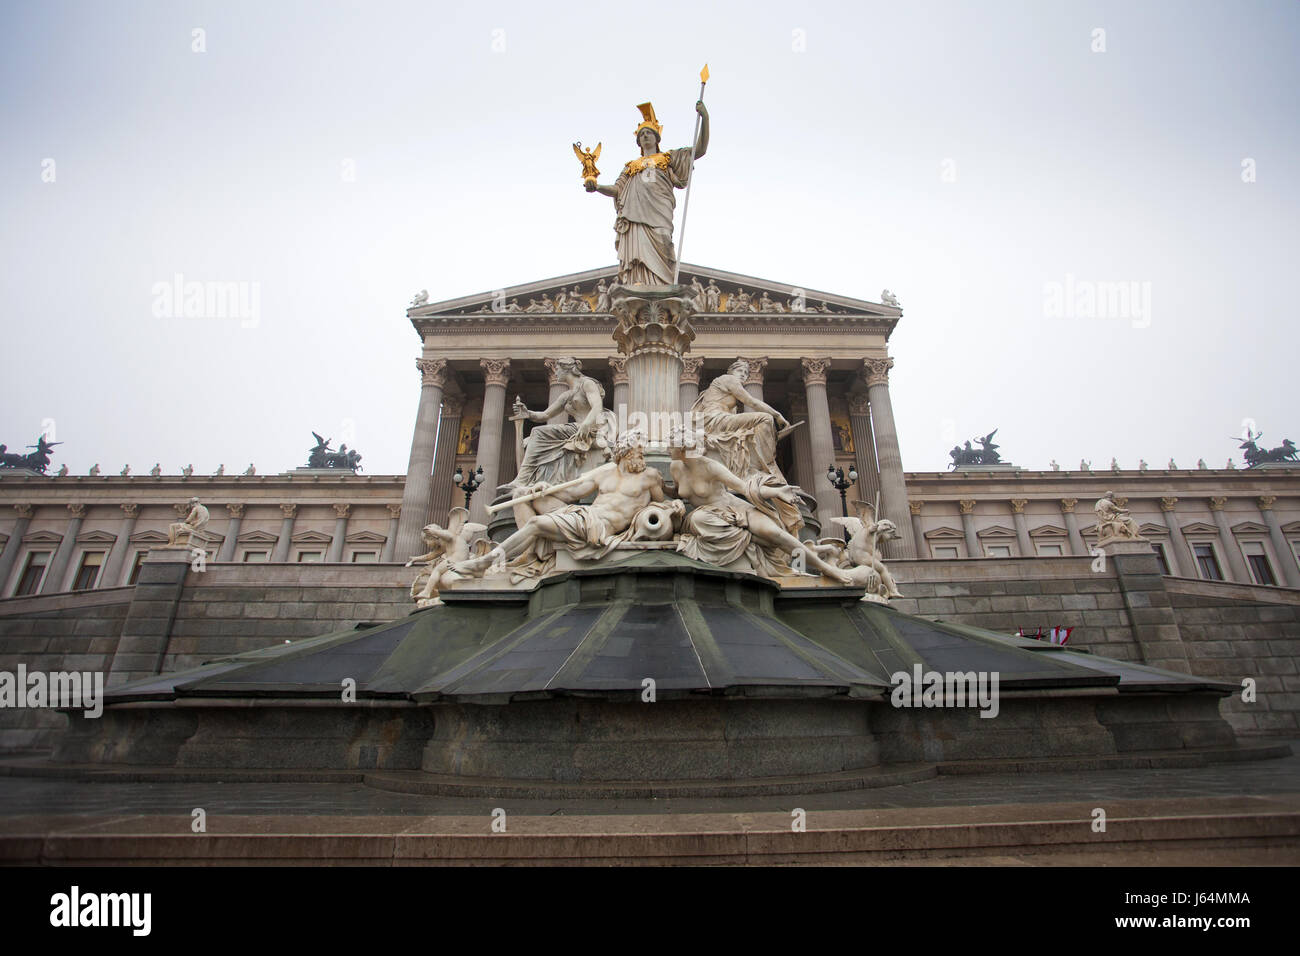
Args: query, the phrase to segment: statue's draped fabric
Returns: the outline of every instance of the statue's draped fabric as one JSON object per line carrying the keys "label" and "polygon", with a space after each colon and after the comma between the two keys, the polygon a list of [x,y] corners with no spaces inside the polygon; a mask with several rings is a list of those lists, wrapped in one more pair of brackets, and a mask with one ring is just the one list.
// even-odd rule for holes
{"label": "statue's draped fabric", "polygon": [[624,285],[670,285],[673,280],[675,257],[672,235],[675,200],[674,188],[685,188],[690,167],[692,150],[687,146],[658,155],[668,156],[664,169],[652,163],[640,172],[630,173],[626,166],[614,185],[616,212],[616,249],[620,265],[619,282]]}
{"label": "statue's draped fabric", "polygon": [[785,556],[778,548],[764,547],[754,540],[749,530],[749,513],[755,509],[763,512],[793,534],[797,532],[802,523],[797,507],[780,499],[763,498],[761,491],[764,486],[783,486],[783,481],[772,475],[754,475],[747,479],[744,497],[752,507],[748,507],[737,499],[735,504],[710,504],[694,508],[685,517],[677,551],[690,558],[720,567],[725,567],[745,557],[757,573],[771,577],[791,572]]}
{"label": "statue's draped fabric", "polygon": [[[756,473],[772,474],[785,481],[775,463],[776,443],[775,422],[770,414],[759,412],[735,412],[736,403],[717,383],[713,384],[698,397],[691,410],[696,428],[705,432],[705,445],[708,455],[724,465],[737,476],[744,478]],[[738,384],[734,376],[729,377]]]}
{"label": "statue's draped fabric", "polygon": [[[533,427],[525,442],[525,453],[513,483],[517,486],[527,486],[538,483],[556,484],[576,478],[591,466],[590,457],[594,451],[597,461],[602,460],[605,450],[613,445],[617,428],[617,420],[613,412],[606,410],[596,434],[589,440],[584,441],[578,437],[579,425],[575,422],[556,423]],[[577,403],[571,401],[565,405],[565,411],[581,421],[589,412],[585,402]]]}

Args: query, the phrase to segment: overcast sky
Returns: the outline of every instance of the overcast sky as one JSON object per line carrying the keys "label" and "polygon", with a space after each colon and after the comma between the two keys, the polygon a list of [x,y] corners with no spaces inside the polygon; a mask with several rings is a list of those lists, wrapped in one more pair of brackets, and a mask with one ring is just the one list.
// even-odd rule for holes
{"label": "overcast sky", "polygon": [[[405,472],[419,390],[419,340],[403,313],[421,287],[435,301],[614,263],[610,203],[582,192],[570,143],[604,141],[604,179],[634,154],[635,103],[653,100],[669,147],[689,145],[700,65],[708,61],[712,140],[692,190],[686,261],[875,301],[888,286],[906,309],[891,342],[893,403],[906,470],[943,470],[951,444],[998,427],[1003,455],[1021,466],[1163,463],[1224,465],[1246,418],[1258,423],[1269,446],[1300,436],[1295,384],[1300,342],[1293,289],[1300,255],[1298,2],[718,3],[143,2],[5,2],[0,9],[0,289],[3,305],[0,441],[19,451],[51,420],[72,473],[180,468],[279,471],[304,463],[312,429],[357,446],[371,475]],[[257,284],[258,320],[158,317],[155,284],[187,280]],[[1088,311],[1088,288],[1135,282],[1136,302],[1118,318]],[[1053,288],[1072,297],[1054,313]]]}

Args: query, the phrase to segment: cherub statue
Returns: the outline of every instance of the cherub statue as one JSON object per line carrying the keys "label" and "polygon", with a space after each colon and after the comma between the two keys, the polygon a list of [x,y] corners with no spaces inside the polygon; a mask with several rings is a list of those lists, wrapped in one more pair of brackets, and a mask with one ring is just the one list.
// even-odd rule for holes
{"label": "cherub statue", "polygon": [[1144,472],[1148,470],[1148,463],[1143,459],[1139,459],[1139,466],[1138,470],[1141,472]]}
{"label": "cherub statue", "polygon": [[224,476],[224,463],[220,463],[218,468],[214,475],[215,476]]}
{"label": "cherub statue", "polygon": [[130,467],[127,463],[120,472],[120,476],[125,477],[129,477],[130,473]]}
{"label": "cherub statue", "polygon": [[192,477],[193,472],[193,468],[192,464],[189,464],[182,469],[182,475],[186,478]]}
{"label": "cherub statue", "polygon": [[1227,461],[1226,468],[1230,470],[1235,470],[1236,468],[1235,461],[1230,458]]}
{"label": "cherub statue", "polygon": [[408,568],[416,564],[425,565],[411,585],[411,596],[421,608],[441,603],[439,596],[440,591],[448,588],[456,581],[467,577],[452,570],[452,563],[470,558],[472,541],[488,531],[484,524],[468,522],[469,511],[461,506],[450,510],[446,530],[436,523],[425,526],[422,531],[422,537],[429,550],[426,554],[414,556],[404,564]]}
{"label": "cherub statue", "polygon": [[1112,472],[1117,472],[1122,471],[1115,457],[1112,457],[1111,465],[1110,465]]}
{"label": "cherub statue", "polygon": [[150,475],[153,477],[161,477],[161,468],[160,463],[156,463],[150,471]]}
{"label": "cherub statue", "polygon": [[1091,462],[1088,460],[1081,459],[1079,469],[1082,472],[1091,472]]}
{"label": "cherub statue", "polygon": [[1207,470],[1208,466],[1203,458],[1199,458],[1197,464],[1198,470]]}
{"label": "cherub statue", "polygon": [[1168,470],[1177,470],[1176,464],[1173,458],[1170,458],[1168,465]]}
{"label": "cherub statue", "polygon": [[1050,467],[1052,471],[1060,471],[1060,465],[1053,459],[1049,462]]}
{"label": "cherub statue", "polygon": [[101,475],[100,465],[97,463],[92,466],[88,474],[93,477]]}
{"label": "cherub statue", "polygon": [[851,538],[843,547],[839,561],[840,566],[848,570],[856,585],[867,587],[868,591],[884,599],[902,597],[895,580],[883,562],[881,547],[883,542],[902,538],[896,526],[890,519],[875,519],[873,507],[864,501],[855,501],[858,517],[831,517],[830,522],[848,530]]}
{"label": "cherub statue", "polygon": [[583,150],[580,141],[572,144],[574,152],[583,166],[581,174],[584,183],[590,181],[594,184],[598,179],[600,173],[595,164],[601,154],[602,143],[598,143],[596,149],[589,151]]}
{"label": "cherub statue", "polygon": [[59,470],[56,474],[57,477],[67,477],[69,470],[66,463],[61,466]]}
{"label": "cherub statue", "polygon": [[255,476],[255,467],[253,463],[250,464],[243,474],[243,475],[248,477]]}

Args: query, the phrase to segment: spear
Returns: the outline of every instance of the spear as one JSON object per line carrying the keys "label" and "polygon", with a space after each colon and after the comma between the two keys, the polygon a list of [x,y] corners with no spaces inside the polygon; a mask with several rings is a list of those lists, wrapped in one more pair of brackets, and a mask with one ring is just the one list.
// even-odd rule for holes
{"label": "spear", "polygon": [[[702,122],[702,117],[698,112],[692,142],[690,160],[688,167],[688,175],[683,206],[683,216],[678,245],[678,254],[674,267],[672,286],[677,284],[684,243],[686,219],[688,211],[696,146]],[[698,99],[702,102],[705,88],[709,75],[707,63],[700,72],[701,87]]]}

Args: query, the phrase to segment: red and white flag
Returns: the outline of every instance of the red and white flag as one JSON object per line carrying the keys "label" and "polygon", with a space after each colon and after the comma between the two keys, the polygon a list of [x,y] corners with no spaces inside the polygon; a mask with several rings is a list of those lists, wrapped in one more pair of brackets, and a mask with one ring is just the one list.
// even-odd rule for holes
{"label": "red and white flag", "polygon": [[1070,634],[1075,629],[1072,627],[1052,627],[1049,638],[1050,642],[1055,644],[1064,645],[1068,642]]}

